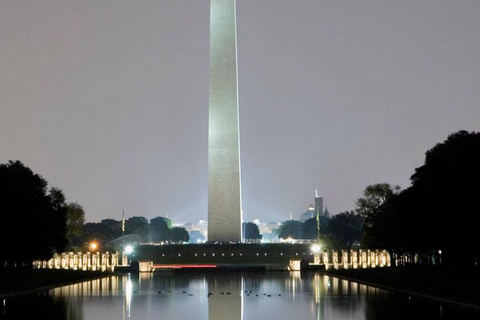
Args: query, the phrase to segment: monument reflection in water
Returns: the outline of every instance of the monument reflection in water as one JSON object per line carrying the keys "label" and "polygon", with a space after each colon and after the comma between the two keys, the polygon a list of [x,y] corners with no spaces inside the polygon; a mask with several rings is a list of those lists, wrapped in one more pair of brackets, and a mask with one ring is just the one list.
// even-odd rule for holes
{"label": "monument reflection in water", "polygon": [[[153,319],[157,315],[164,319],[182,319],[237,320],[262,318],[263,319],[329,319],[333,315],[347,314],[356,319],[365,318],[365,301],[360,297],[380,291],[363,285],[351,284],[347,281],[315,274],[301,275],[299,271],[290,273],[222,273],[150,274],[130,275],[106,278],[63,287],[51,290],[48,296],[57,302],[64,299],[66,314],[65,319]],[[343,302],[334,302],[338,297],[343,300],[349,296],[358,298],[347,305]]]}
{"label": "monument reflection in water", "polygon": [[263,273],[158,273],[114,276],[57,288],[44,293],[22,297],[7,299],[0,318],[17,319],[32,315],[36,319],[100,319],[104,320],[117,319],[207,319],[211,320],[226,319],[240,320],[259,319],[408,319],[416,318],[431,319],[478,319],[478,313],[444,306],[437,304],[394,294],[378,289],[328,276],[312,273],[267,272]]}

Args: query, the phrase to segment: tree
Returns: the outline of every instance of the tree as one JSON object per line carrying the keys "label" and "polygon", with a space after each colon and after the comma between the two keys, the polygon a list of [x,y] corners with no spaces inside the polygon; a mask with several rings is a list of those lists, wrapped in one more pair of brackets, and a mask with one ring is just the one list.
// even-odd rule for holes
{"label": "tree", "polygon": [[242,231],[245,240],[259,240],[263,237],[260,234],[258,226],[254,223],[250,222],[243,222],[242,225]]}
{"label": "tree", "polygon": [[59,189],[53,188],[48,191],[48,184],[46,180],[19,161],[10,161],[6,164],[0,164],[0,211],[2,218],[0,238],[5,245],[0,252],[0,261],[2,266],[9,265],[30,265],[34,259],[49,259],[53,253],[63,251],[66,244],[66,210],[65,197]]}
{"label": "tree", "polygon": [[174,242],[188,242],[189,240],[189,236],[188,232],[185,228],[181,227],[173,227],[171,230],[171,240]]}
{"label": "tree", "polygon": [[[318,239],[318,234],[317,221],[316,217],[308,219],[303,223],[302,228],[302,238],[305,239]],[[329,223],[330,222],[330,218],[325,216],[320,216],[320,237],[325,236],[327,232]]]}
{"label": "tree", "polygon": [[102,225],[103,224],[114,231],[118,236],[119,237],[123,235],[122,226],[122,222],[114,219],[112,219],[108,218],[110,219],[105,219],[101,220]]}
{"label": "tree", "polygon": [[400,186],[392,186],[387,183],[380,183],[367,186],[364,191],[363,194],[364,197],[357,200],[356,203],[358,213],[366,217],[373,217],[375,214],[387,200],[396,194],[400,191]]}
{"label": "tree", "polygon": [[277,229],[278,237],[282,239],[286,239],[290,238],[295,239],[301,239],[302,237],[302,223],[301,221],[293,220],[288,220],[284,222],[283,222],[281,226]]}
{"label": "tree", "polygon": [[156,242],[167,241],[171,240],[172,236],[171,231],[171,220],[167,218],[158,216],[150,220],[149,231],[149,236],[150,242]]}
{"label": "tree", "polygon": [[335,248],[350,249],[357,241],[359,244],[362,238],[362,234],[363,218],[358,214],[353,211],[347,211],[333,216],[329,223],[328,229],[328,233],[332,242],[331,246]]}
{"label": "tree", "polygon": [[399,186],[392,186],[387,183],[381,183],[367,186],[364,191],[364,197],[357,200],[356,203],[356,212],[364,219],[363,228],[364,233],[362,243],[365,246],[371,248],[387,248],[391,249],[392,243],[392,233],[396,231],[392,224],[393,220],[391,215],[392,211],[387,209],[389,205],[389,201],[398,195],[400,188]]}
{"label": "tree", "polygon": [[125,234],[137,234],[141,236],[146,240],[147,240],[149,230],[148,225],[148,221],[146,218],[138,216],[134,216],[126,220],[125,225]]}
{"label": "tree", "polygon": [[83,236],[85,219],[85,213],[82,206],[76,202],[72,202],[67,204],[67,231],[66,236],[69,241],[70,247],[75,247],[81,245],[81,237]]}
{"label": "tree", "polygon": [[410,225],[402,218],[402,227],[409,231],[412,240],[407,244],[412,248],[416,248],[428,252],[442,250],[444,257],[444,262],[463,264],[461,263],[474,264],[480,257],[480,250],[477,245],[478,219],[477,215],[480,210],[478,199],[480,192],[480,133],[460,131],[448,136],[445,141],[436,145],[426,152],[424,165],[416,169],[411,178],[412,185],[402,197],[398,206],[403,216],[415,217]]}
{"label": "tree", "polygon": [[448,136],[446,140],[427,151],[424,164],[416,169],[411,178],[412,185],[398,194],[398,188],[391,188],[387,183],[366,187],[364,198],[357,200],[357,211],[365,218],[364,229],[364,244],[370,247],[378,247],[389,248],[400,253],[405,251],[418,254],[426,263],[442,252],[442,262],[448,264],[474,265],[480,257],[480,250],[477,244],[477,214],[480,210],[478,199],[480,192],[480,133],[460,131]]}
{"label": "tree", "polygon": [[[48,233],[48,241],[50,244],[50,250],[53,251],[57,248],[64,250],[68,243],[68,239],[66,238],[67,230],[67,208],[66,199],[64,194],[59,188],[52,187],[49,192],[50,204],[51,208],[47,217],[49,221],[46,230]],[[47,255],[47,251],[45,254]]]}
{"label": "tree", "polygon": [[107,224],[101,223],[86,223],[84,226],[84,232],[82,244],[85,250],[90,243],[94,242],[98,244],[101,249],[99,250],[105,250],[104,245],[110,242],[115,239],[119,236],[117,232],[110,228]]}

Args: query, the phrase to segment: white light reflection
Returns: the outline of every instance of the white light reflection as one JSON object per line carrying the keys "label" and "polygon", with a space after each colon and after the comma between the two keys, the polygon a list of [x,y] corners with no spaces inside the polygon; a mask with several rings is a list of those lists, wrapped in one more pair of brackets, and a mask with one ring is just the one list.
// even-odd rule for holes
{"label": "white light reflection", "polygon": [[240,316],[240,320],[243,320],[244,318],[244,313],[243,315],[244,307],[244,294],[243,296],[245,286],[244,283],[245,280],[243,275],[242,273],[241,280],[241,289],[240,293],[241,305]]}
{"label": "white light reflection", "polygon": [[299,271],[291,271],[290,274],[290,286],[292,294],[292,298],[295,299],[296,297],[297,289],[297,285],[301,280],[301,272]]}
{"label": "white light reflection", "polygon": [[123,317],[125,320],[125,316],[129,318],[130,318],[131,312],[131,302],[133,290],[133,287],[132,282],[130,278],[130,274],[129,273],[127,280],[125,288],[125,304],[124,317]]}
{"label": "white light reflection", "polygon": [[321,297],[322,293],[321,281],[321,277],[319,274],[315,274],[314,277],[314,295],[315,311],[316,319],[322,319]]}
{"label": "white light reflection", "polygon": [[321,289],[320,276],[319,274],[315,274],[314,277],[314,294],[315,302],[318,303],[320,302],[321,296]]}

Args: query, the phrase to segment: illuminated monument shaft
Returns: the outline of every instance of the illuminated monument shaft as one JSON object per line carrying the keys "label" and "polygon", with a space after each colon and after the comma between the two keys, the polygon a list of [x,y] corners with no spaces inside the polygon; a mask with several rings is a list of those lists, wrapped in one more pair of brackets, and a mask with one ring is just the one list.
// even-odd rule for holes
{"label": "illuminated monument shaft", "polygon": [[211,0],[210,13],[210,80],[209,103],[209,141],[208,156],[209,169],[208,214],[208,241],[213,242],[238,242],[242,241],[242,220],[240,156],[238,101],[237,70],[236,24],[235,0]]}

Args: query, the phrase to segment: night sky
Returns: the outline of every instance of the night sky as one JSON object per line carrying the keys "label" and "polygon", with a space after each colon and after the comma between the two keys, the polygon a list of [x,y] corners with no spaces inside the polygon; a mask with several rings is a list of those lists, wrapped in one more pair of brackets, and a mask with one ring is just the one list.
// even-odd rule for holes
{"label": "night sky", "polygon": [[[243,208],[245,220],[284,221],[293,213],[295,219],[313,202],[315,184],[332,214],[354,209],[355,201],[368,184],[386,182],[406,188],[415,168],[423,164],[425,152],[457,130],[480,131],[480,1],[395,1],[237,0],[238,55]],[[174,221],[191,222],[207,218],[207,150],[209,55],[209,0],[103,1],[37,1],[1,0],[0,8],[0,163],[18,159],[64,192],[69,202],[77,202],[85,208],[87,222],[95,222],[105,218],[121,219],[123,209],[126,217],[143,216],[149,219],[166,215]]]}

